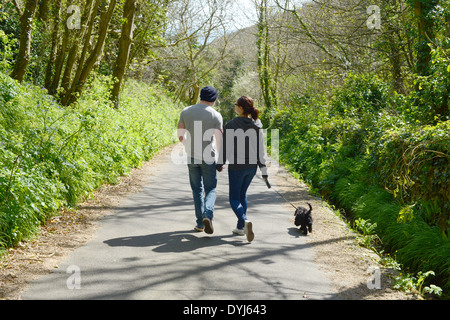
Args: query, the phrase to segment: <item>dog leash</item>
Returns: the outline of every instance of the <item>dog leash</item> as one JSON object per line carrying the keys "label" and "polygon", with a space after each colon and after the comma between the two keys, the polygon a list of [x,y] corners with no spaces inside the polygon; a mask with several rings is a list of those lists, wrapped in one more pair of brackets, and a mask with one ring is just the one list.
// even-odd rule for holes
{"label": "dog leash", "polygon": [[297,209],[297,206],[296,206],[291,202],[284,197],[278,190],[275,189],[277,188],[272,188],[271,184],[269,183],[268,179],[264,179],[260,178],[266,183],[266,187],[267,185],[268,189],[270,189],[274,190],[283,200],[284,198],[284,201],[288,203],[295,209]]}

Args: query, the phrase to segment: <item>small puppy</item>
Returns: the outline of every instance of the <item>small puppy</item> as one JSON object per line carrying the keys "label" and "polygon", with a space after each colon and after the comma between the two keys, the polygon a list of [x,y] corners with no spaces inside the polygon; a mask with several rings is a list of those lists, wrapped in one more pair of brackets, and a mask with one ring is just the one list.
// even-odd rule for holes
{"label": "small puppy", "polygon": [[295,218],[295,225],[301,227],[299,228],[303,233],[305,235],[307,235],[308,231],[312,233],[312,227],[313,219],[311,214],[312,210],[312,206],[308,202],[309,210],[303,207],[298,207],[295,212],[294,214]]}

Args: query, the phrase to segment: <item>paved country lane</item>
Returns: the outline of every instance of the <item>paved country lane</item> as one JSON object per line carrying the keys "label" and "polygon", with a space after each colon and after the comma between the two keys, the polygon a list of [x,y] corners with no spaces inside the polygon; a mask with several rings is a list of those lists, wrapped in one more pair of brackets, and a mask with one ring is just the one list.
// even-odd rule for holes
{"label": "paved country lane", "polygon": [[149,179],[149,184],[138,193],[132,195],[110,215],[104,217],[99,223],[99,228],[91,241],[74,251],[51,273],[34,282],[24,294],[22,299],[235,299],[334,299],[334,295],[330,290],[330,281],[313,261],[314,249],[306,243],[305,238],[293,233],[292,214],[273,190],[267,189],[258,172],[248,192],[249,209],[248,216],[254,224],[255,240],[249,244],[245,237],[233,235],[231,231],[235,226],[236,218],[228,203],[228,179],[226,170],[219,174],[213,236],[193,231],[195,220],[192,196],[189,184],[187,166],[173,163],[168,153],[167,161],[160,163],[156,174]]}

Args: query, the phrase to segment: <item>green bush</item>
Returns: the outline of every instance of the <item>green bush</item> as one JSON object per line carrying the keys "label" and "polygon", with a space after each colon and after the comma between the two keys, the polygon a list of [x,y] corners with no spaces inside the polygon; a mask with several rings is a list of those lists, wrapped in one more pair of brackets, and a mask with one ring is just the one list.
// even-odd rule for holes
{"label": "green bush", "polygon": [[437,276],[430,281],[438,281],[450,290],[450,242],[448,238],[450,190],[448,186],[449,175],[450,133],[448,120],[434,125],[422,126],[411,120],[410,99],[389,91],[388,86],[376,78],[366,75],[357,76],[351,75],[344,86],[336,91],[330,99],[323,99],[317,96],[294,97],[290,106],[281,109],[274,119],[273,127],[280,128],[280,159],[321,192],[321,194],[350,213],[355,220],[360,218],[376,224],[375,231],[386,247],[408,269],[415,272],[434,270]]}
{"label": "green bush", "polygon": [[116,182],[119,176],[127,174],[131,168],[139,166],[144,161],[149,159],[164,146],[174,142],[174,133],[179,110],[162,90],[132,81],[127,83],[122,94],[122,102],[119,110],[114,109],[108,99],[111,80],[105,77],[99,77],[92,80],[90,87],[77,103],[67,108],[62,107],[42,89],[27,84],[21,85],[0,73],[0,246],[11,246],[36,233],[40,224],[53,214],[62,206],[73,206],[105,182],[112,183]]}
{"label": "green bush", "polygon": [[376,145],[375,154],[377,166],[373,166],[381,174],[379,178],[385,182],[385,186],[397,197],[408,203],[417,203],[413,210],[431,225],[439,225],[444,231],[449,227],[448,222],[450,218],[450,189],[448,185],[450,178],[450,121],[445,121],[433,126],[429,125],[417,127],[407,126],[390,130],[386,132]]}

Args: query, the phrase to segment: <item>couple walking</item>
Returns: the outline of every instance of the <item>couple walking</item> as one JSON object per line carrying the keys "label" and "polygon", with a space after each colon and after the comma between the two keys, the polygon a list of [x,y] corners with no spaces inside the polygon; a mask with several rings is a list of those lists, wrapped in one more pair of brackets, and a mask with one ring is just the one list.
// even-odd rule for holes
{"label": "couple walking", "polygon": [[252,241],[254,237],[252,222],[247,219],[247,191],[259,165],[264,180],[268,178],[264,155],[264,140],[262,132],[262,124],[258,118],[259,112],[254,106],[253,100],[246,96],[240,97],[234,107],[238,116],[226,124],[223,131],[223,119],[219,112],[212,108],[218,96],[216,89],[210,86],[202,88],[200,95],[200,103],[186,108],[181,112],[178,127],[178,138],[184,144],[188,159],[189,178],[194,200],[196,220],[195,230],[199,232],[204,231],[211,235],[214,231],[213,225],[214,209],[216,198],[217,173],[222,171],[226,162],[228,161],[229,188],[229,199],[230,205],[237,218],[237,226],[232,232],[238,235],[246,235],[248,241]]}

